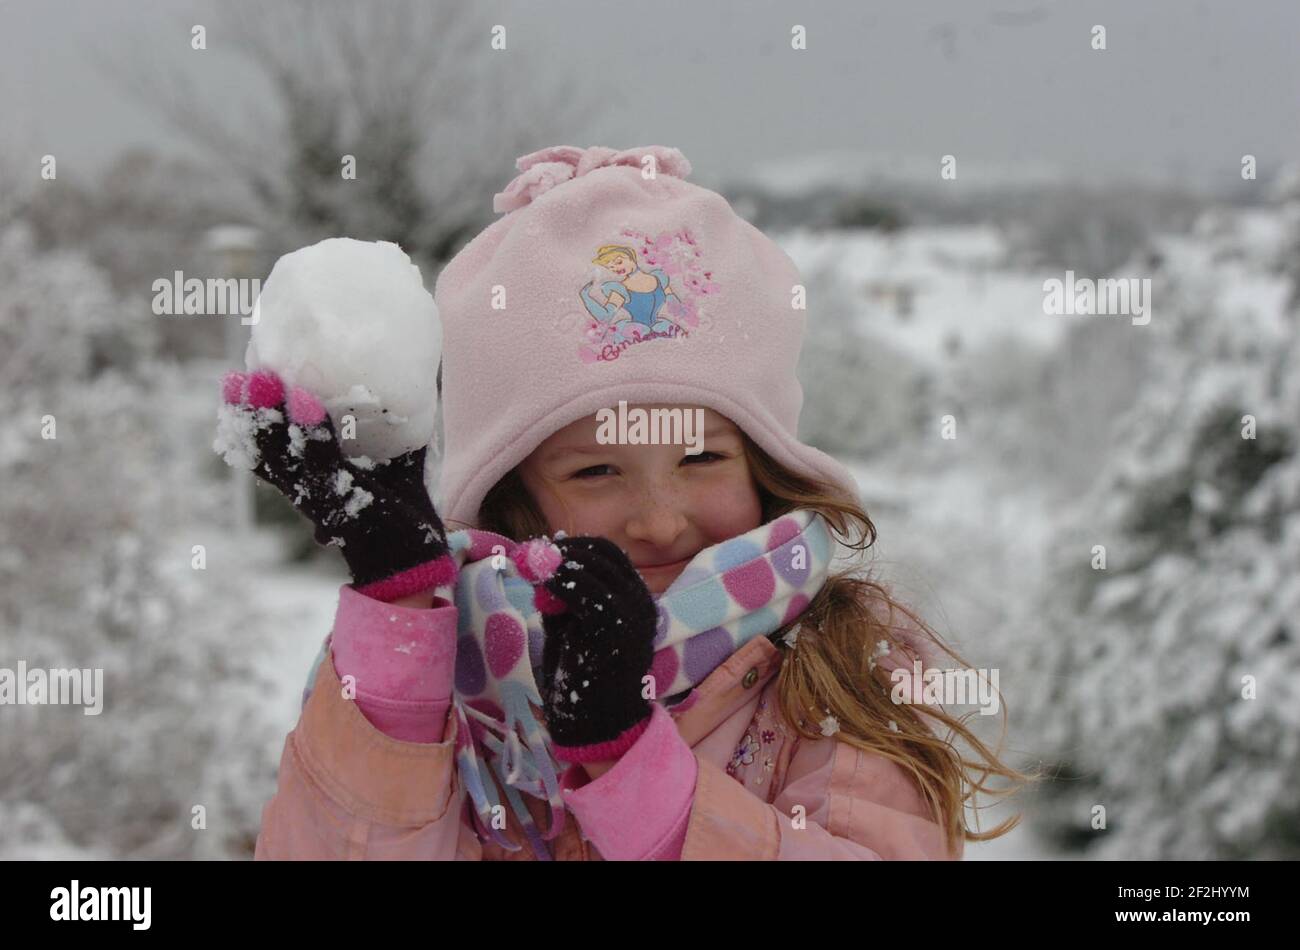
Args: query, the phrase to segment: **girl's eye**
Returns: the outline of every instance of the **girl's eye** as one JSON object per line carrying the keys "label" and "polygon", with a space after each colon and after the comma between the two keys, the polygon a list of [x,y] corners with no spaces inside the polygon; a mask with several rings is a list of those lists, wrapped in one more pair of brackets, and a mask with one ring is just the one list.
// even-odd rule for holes
{"label": "girl's eye", "polygon": [[[602,465],[592,466],[575,472],[571,477],[585,480],[600,477],[605,473],[601,470],[611,468],[607,463]],[[721,460],[725,457],[717,453],[711,452],[702,452],[695,455],[685,455],[682,464],[687,464],[692,462]]]}

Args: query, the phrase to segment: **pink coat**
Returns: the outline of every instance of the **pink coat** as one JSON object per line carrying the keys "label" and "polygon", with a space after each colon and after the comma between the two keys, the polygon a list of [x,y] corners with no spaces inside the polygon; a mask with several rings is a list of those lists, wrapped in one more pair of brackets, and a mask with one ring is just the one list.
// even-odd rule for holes
{"label": "pink coat", "polygon": [[[650,726],[613,767],[594,781],[577,765],[563,773],[561,785],[569,810],[561,836],[550,844],[557,860],[798,860],[961,859],[962,844],[952,853],[914,784],[897,764],[831,737],[809,740],[790,731],[779,712],[775,684],[785,654],[764,637],[753,638],[671,710],[656,702]],[[285,740],[276,793],[264,808],[256,859],[532,860],[530,847],[512,853],[477,838],[455,776],[455,716],[448,716],[454,672],[457,608],[408,609],[365,597],[344,585],[331,638],[332,652],[321,665],[297,725]],[[337,668],[356,678],[356,700],[346,698]],[[543,804],[525,797],[540,829],[547,825]],[[506,828],[513,840],[524,840],[513,813]]]}

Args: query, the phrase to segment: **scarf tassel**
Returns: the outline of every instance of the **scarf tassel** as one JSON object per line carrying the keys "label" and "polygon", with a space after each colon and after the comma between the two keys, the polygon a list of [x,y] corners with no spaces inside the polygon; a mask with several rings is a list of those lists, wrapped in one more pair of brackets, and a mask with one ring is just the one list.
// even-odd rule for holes
{"label": "scarf tassel", "polygon": [[[515,815],[540,860],[552,860],[543,842],[553,840],[563,831],[565,815],[556,769],[545,741],[545,735],[525,697],[506,697],[506,724],[502,724],[480,712],[457,701],[455,706],[464,728],[464,734],[474,739],[457,752],[459,770],[474,780],[462,783],[466,793],[471,798],[479,828],[506,850],[517,851],[521,846],[511,842],[490,822],[495,808],[500,805],[492,775],[496,776]],[[519,793],[520,789],[532,797],[546,800],[551,812],[548,830],[542,834]],[[481,744],[488,762],[480,763],[472,746]],[[465,716],[473,717],[476,728],[471,732]],[[526,740],[520,741],[519,730],[522,725]],[[503,739],[494,735],[498,731],[503,732]]]}

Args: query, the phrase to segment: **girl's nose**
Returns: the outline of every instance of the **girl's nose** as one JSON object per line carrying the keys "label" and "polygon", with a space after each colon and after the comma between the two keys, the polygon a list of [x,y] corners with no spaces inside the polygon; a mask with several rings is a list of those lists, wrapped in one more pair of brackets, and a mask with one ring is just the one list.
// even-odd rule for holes
{"label": "girl's nose", "polygon": [[629,538],[647,543],[659,548],[669,548],[685,529],[688,522],[685,515],[678,506],[666,502],[652,501],[644,504],[628,521],[626,529]]}

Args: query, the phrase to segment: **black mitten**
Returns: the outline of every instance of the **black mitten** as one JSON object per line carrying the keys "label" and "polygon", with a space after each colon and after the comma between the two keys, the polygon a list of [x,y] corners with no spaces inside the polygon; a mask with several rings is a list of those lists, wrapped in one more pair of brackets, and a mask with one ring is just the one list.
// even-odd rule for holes
{"label": "black mitten", "polygon": [[250,467],[259,478],[277,487],[314,526],[314,540],[323,545],[338,545],[352,575],[354,588],[367,596],[387,601],[455,582],[457,571],[446,541],[446,532],[424,485],[425,446],[390,460],[368,464],[344,457],[331,420],[318,398],[298,386],[286,395],[283,381],[273,372],[262,370],[250,375],[232,371],[224,376],[220,435],[213,447],[224,452],[229,463]]}
{"label": "black mitten", "polygon": [[543,651],[543,684],[539,687],[544,701],[544,713],[556,757],[565,762],[591,762],[618,758],[644,730],[650,719],[651,703],[643,697],[643,678],[652,666],[658,609],[648,588],[624,552],[610,540],[597,537],[572,537],[555,541],[564,559],[537,597],[546,634]]}

